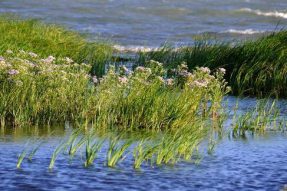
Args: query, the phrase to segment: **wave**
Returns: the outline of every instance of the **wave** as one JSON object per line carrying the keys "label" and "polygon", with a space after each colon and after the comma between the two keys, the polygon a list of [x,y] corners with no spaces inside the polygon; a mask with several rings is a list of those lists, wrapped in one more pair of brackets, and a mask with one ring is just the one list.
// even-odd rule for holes
{"label": "wave", "polygon": [[271,31],[257,30],[250,29],[240,30],[234,29],[230,29],[222,32],[220,33],[226,33],[241,34],[247,34],[251,35],[254,34],[258,34],[270,32]]}
{"label": "wave", "polygon": [[153,47],[137,46],[128,46],[114,45],[113,48],[118,51],[123,52],[148,52],[157,50],[160,48]]}
{"label": "wave", "polygon": [[273,12],[264,12],[260,10],[255,10],[248,8],[241,8],[243,9],[239,9],[238,11],[243,12],[253,13],[257,15],[265,16],[270,17],[278,17],[282,18],[287,19],[287,13],[275,11]]}

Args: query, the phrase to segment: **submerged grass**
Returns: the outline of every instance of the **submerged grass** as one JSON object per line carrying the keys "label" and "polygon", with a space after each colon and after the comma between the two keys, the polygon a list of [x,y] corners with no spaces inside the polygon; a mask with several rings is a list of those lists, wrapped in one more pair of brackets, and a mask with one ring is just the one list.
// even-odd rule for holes
{"label": "submerged grass", "polygon": [[281,132],[286,130],[286,116],[282,115],[277,107],[277,103],[276,101],[264,100],[259,100],[256,105],[255,108],[242,114],[238,114],[236,107],[235,110],[232,124],[231,133],[232,137],[235,138],[247,138],[245,137],[249,134],[254,135],[260,134],[264,134],[269,131],[277,131],[275,132],[281,131]]}
{"label": "submerged grass", "polygon": [[187,64],[190,70],[200,66],[208,67],[212,70],[222,67],[226,69],[226,74],[225,78],[232,88],[232,93],[235,95],[270,96],[287,97],[287,83],[286,79],[287,71],[287,66],[286,62],[287,58],[287,31],[282,31],[280,32],[271,34],[254,41],[249,41],[232,45],[224,43],[211,44],[205,41],[197,41],[193,47],[183,47],[175,49],[175,48],[169,46],[165,46],[158,50],[145,53],[146,52],[140,53],[137,61],[138,65],[145,65],[150,60],[155,60],[164,63],[166,68],[173,68],[183,62]]}
{"label": "submerged grass", "polygon": [[99,41],[97,42],[89,42],[81,35],[75,32],[67,30],[62,27],[55,25],[48,25],[34,19],[27,20],[21,19],[16,16],[6,15],[2,15],[0,18],[0,55],[4,54],[8,50],[17,51],[21,50],[34,52],[35,53],[42,57],[47,57],[51,55],[63,58],[68,57],[74,60],[78,63],[88,63],[92,65],[91,73],[103,74],[105,66],[105,63],[109,62],[112,56],[113,48],[108,43]]}

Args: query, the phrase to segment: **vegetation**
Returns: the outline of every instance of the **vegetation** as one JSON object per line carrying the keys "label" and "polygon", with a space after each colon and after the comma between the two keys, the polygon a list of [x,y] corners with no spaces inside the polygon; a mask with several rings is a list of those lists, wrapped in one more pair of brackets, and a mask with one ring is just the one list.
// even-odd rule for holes
{"label": "vegetation", "polygon": [[287,70],[287,66],[286,62],[287,58],[287,31],[281,31],[259,39],[254,41],[249,41],[233,45],[220,43],[216,44],[210,44],[204,41],[197,41],[193,47],[183,47],[175,49],[171,47],[165,46],[155,51],[144,53],[145,52],[139,53],[137,64],[140,65],[144,65],[150,60],[155,60],[164,63],[165,67],[172,68],[184,62],[188,65],[190,71],[197,67],[208,67],[212,70],[222,67],[226,69],[226,74],[225,78],[231,87],[233,95],[252,95],[261,97],[264,96],[270,96],[287,97],[287,83],[286,78]]}
{"label": "vegetation", "polygon": [[51,56],[42,60],[36,53],[22,51],[15,53],[8,51],[1,57],[0,83],[1,87],[0,94],[0,122],[3,127],[9,123],[14,125],[33,124],[48,124],[54,122],[68,122],[91,123],[104,129],[109,129],[114,127],[132,130],[139,129],[151,129],[155,130],[172,129],[191,124],[210,116],[214,120],[219,116],[223,96],[229,91],[223,78],[224,68],[211,75],[209,68],[196,68],[193,73],[188,72],[185,65],[179,66],[170,78],[165,78],[166,72],[161,63],[151,61],[148,68],[139,67],[133,72],[129,71],[124,67],[117,73],[112,66],[104,77],[100,79],[89,75],[90,66],[86,64],[78,64],[69,58],[55,58]]}
{"label": "vegetation", "polygon": [[237,108],[235,108],[231,128],[228,130],[231,130],[231,134],[233,138],[246,138],[248,134],[254,135],[257,134],[264,134],[271,131],[286,131],[286,117],[280,113],[280,111],[277,107],[276,101],[271,102],[267,100],[259,100],[254,108],[249,111],[242,114],[238,114]]}
{"label": "vegetation", "polygon": [[[173,165],[182,160],[190,161],[204,140],[209,139],[208,152],[211,153],[215,145],[212,134],[222,134],[226,115],[222,102],[223,98],[230,90],[225,79],[229,82],[233,89],[233,94],[244,94],[261,96],[265,95],[286,96],[286,39],[287,33],[283,31],[255,41],[231,46],[224,44],[211,45],[201,42],[192,47],[184,47],[176,50],[169,47],[164,47],[157,51],[139,54],[138,64],[143,66],[136,66],[132,72],[123,66],[117,68],[109,66],[106,74],[102,76],[106,64],[111,57],[112,51],[111,47],[104,43],[90,43],[77,34],[53,25],[46,25],[34,20],[22,20],[9,17],[0,17],[0,52],[0,126],[41,125],[45,124],[70,122],[77,127],[68,138],[55,148],[50,160],[49,169],[53,169],[57,158],[60,154],[66,152],[70,160],[79,152],[85,153],[84,166],[88,167],[92,165],[103,149],[106,154],[106,166],[114,167],[128,156],[132,156],[134,169],[138,169],[145,164],[160,166],[165,165]],[[264,133],[270,130],[270,125],[277,130],[286,128],[286,123],[280,116],[274,104],[260,104],[255,109],[244,114],[239,114],[235,111],[232,124],[231,135],[236,138],[244,137],[248,134]],[[33,157],[44,142],[40,142],[29,151],[26,147],[18,157],[17,168],[21,168],[22,162],[27,158],[31,163]],[[119,135],[101,138],[98,132],[119,132]],[[132,136],[136,132],[145,133],[141,137],[123,136],[130,132]],[[109,142],[107,150],[103,147],[105,142]]]}
{"label": "vegetation", "polygon": [[23,125],[30,123],[37,124],[44,124],[54,122],[59,122],[67,120],[74,120],[79,117],[87,98],[90,93],[90,89],[87,87],[90,82],[90,78],[88,74],[90,70],[91,66],[86,64],[76,64],[69,58],[57,59],[51,56],[42,60],[36,53],[21,51],[14,53],[9,50],[4,54],[4,57],[0,57],[0,84],[1,88],[0,93],[0,124],[3,126],[11,124],[16,126]]}
{"label": "vegetation", "polygon": [[36,20],[24,20],[14,16],[1,15],[0,18],[0,55],[4,54],[7,50],[11,50],[14,52],[21,50],[34,52],[41,57],[47,57],[51,55],[61,58],[69,57],[78,63],[88,63],[93,65],[91,70],[93,74],[103,74],[105,65],[112,57],[113,48],[108,44],[104,42],[89,42],[82,36],[75,32],[70,31],[58,26],[44,24]]}

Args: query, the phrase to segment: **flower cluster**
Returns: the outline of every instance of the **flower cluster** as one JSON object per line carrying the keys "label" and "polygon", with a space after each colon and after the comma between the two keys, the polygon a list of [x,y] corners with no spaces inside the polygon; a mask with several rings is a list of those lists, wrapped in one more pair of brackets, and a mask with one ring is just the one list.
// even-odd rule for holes
{"label": "flower cluster", "polygon": [[[84,98],[85,93],[92,79],[89,74],[91,67],[86,64],[79,64],[75,63],[69,58],[56,58],[52,56],[48,56],[47,58],[40,58],[36,53],[23,51],[14,52],[8,49],[5,54],[0,57],[0,84],[2,88],[0,91],[0,95],[4,95],[6,96],[1,98],[0,108],[4,108],[5,113],[0,113],[0,117],[5,117],[6,112],[13,113],[18,113],[22,121],[27,112],[21,115],[21,112],[31,111],[34,116],[56,115],[65,118],[67,114],[75,112],[80,108],[79,104]],[[32,111],[30,108],[36,109]],[[8,100],[13,100],[13,104],[12,102]],[[6,103],[9,105],[2,105]],[[30,115],[28,119],[32,118]]]}

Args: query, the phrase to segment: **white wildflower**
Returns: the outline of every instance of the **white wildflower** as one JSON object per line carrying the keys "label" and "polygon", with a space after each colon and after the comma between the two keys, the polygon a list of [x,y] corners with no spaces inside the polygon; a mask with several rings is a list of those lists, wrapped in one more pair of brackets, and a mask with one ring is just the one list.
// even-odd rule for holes
{"label": "white wildflower", "polygon": [[170,78],[166,80],[166,84],[169,86],[172,86],[174,83],[174,79]]}
{"label": "white wildflower", "polygon": [[211,72],[209,68],[207,67],[200,67],[199,70],[205,73],[209,73],[208,74]]}
{"label": "white wildflower", "polygon": [[119,82],[122,84],[127,84],[128,82],[128,78],[124,76],[122,77],[118,77]]}
{"label": "white wildflower", "polygon": [[9,54],[13,54],[13,51],[11,50],[7,50],[6,53]]}
{"label": "white wildflower", "polygon": [[93,83],[96,84],[100,81],[99,80],[98,81],[97,76],[93,76],[92,79]]}
{"label": "white wildflower", "polygon": [[204,80],[196,80],[198,81],[194,81],[194,85],[198,87],[207,87],[209,83],[208,81]]}
{"label": "white wildflower", "polygon": [[55,59],[55,57],[51,56],[49,56],[45,59],[41,59],[41,61],[48,64],[52,63]]}
{"label": "white wildflower", "polygon": [[66,56],[65,60],[67,64],[70,64],[74,62],[71,58],[67,57]]}
{"label": "white wildflower", "polygon": [[30,52],[27,54],[33,58],[36,58],[38,55],[36,53]]}
{"label": "white wildflower", "polygon": [[11,75],[15,75],[19,74],[19,71],[14,69],[12,69],[8,71],[8,74]]}
{"label": "white wildflower", "polygon": [[227,73],[226,72],[226,69],[222,68],[219,68],[219,72],[223,74]]}

